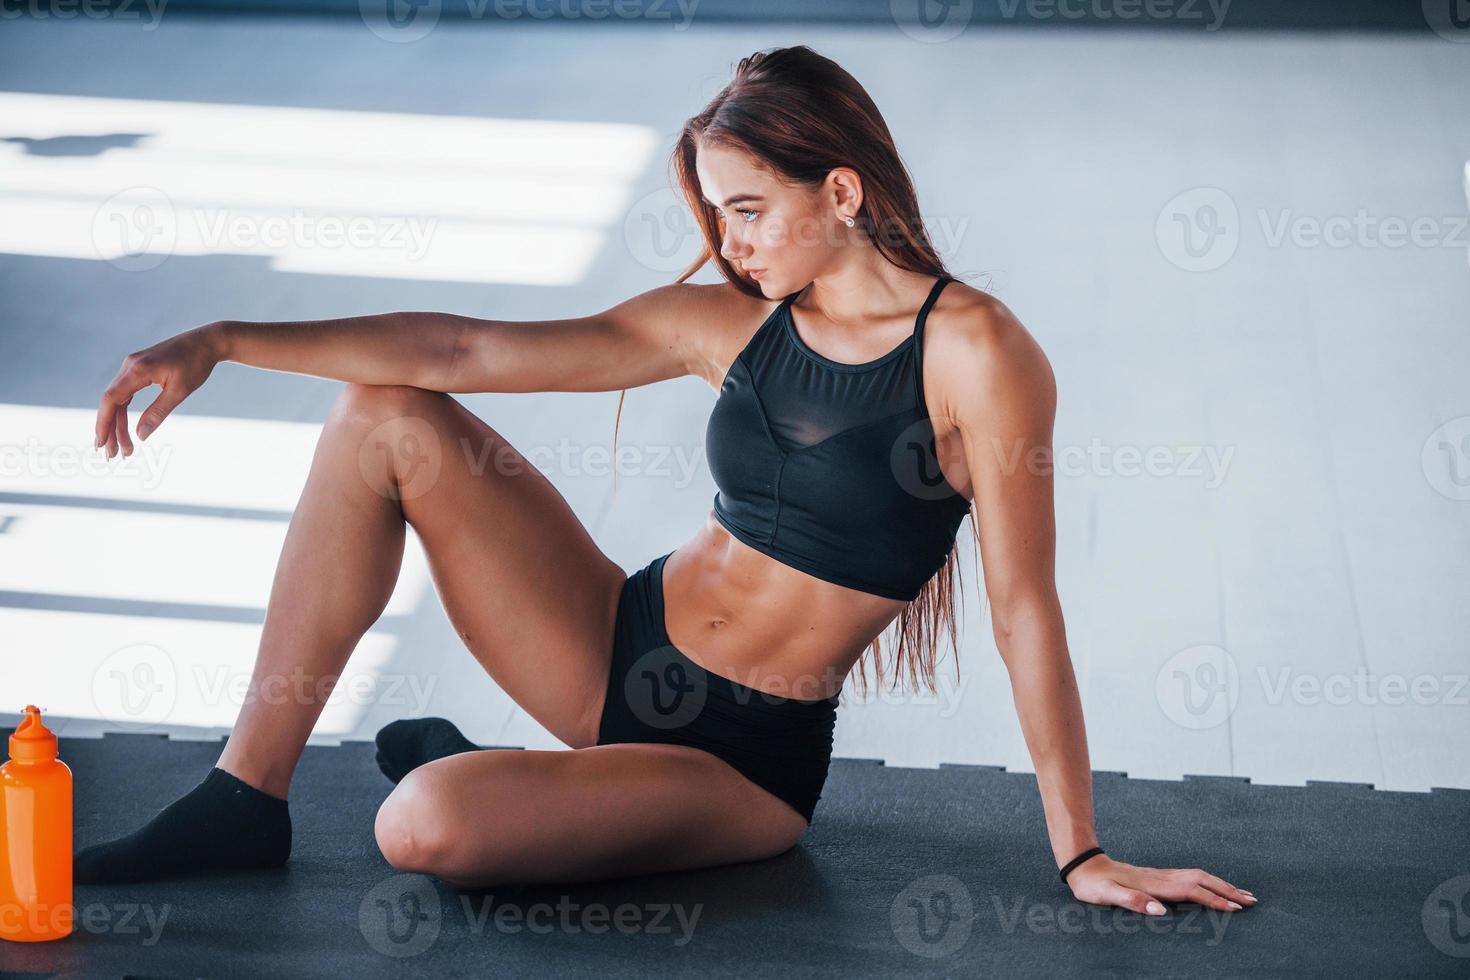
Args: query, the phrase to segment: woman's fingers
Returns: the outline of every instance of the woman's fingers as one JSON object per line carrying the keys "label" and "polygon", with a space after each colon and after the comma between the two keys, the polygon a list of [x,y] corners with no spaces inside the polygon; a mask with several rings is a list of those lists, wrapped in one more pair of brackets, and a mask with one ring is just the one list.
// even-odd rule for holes
{"label": "woman's fingers", "polygon": [[[1163,891],[1170,899],[1195,900],[1214,908],[1232,911],[1255,903],[1254,897],[1223,880],[1200,869],[1174,869],[1166,882],[1161,882],[1158,890]],[[1201,893],[1209,897],[1209,902],[1202,901],[1199,897]]]}
{"label": "woman's fingers", "polygon": [[1171,900],[1195,901],[1206,907],[1222,911],[1236,911],[1254,904],[1255,898],[1223,880],[1200,869],[1175,869],[1165,872],[1165,876],[1151,889]]}
{"label": "woman's fingers", "polygon": [[120,449],[124,456],[131,455],[134,445],[128,430],[127,408],[132,398],[141,390],[155,384],[163,390],[138,418],[138,440],[146,439],[187,395],[202,384],[218,361],[214,344],[196,330],[184,333],[147,349],[126,355],[117,374],[100,399],[95,435],[96,447],[106,446],[109,459]]}
{"label": "woman's fingers", "polygon": [[175,384],[165,386],[159,395],[139,417],[137,428],[137,433],[140,440],[146,440],[151,432],[155,430],[174,408],[182,402],[187,393],[181,390],[181,385]]}
{"label": "woman's fingers", "polygon": [[96,446],[100,448],[105,447],[106,458],[112,458],[116,445],[116,412],[118,405],[126,400],[131,394],[124,392],[123,385],[126,373],[125,366],[104,391],[100,398],[95,430]]}
{"label": "woman's fingers", "polygon": [[[1255,898],[1227,884],[1222,887],[1212,887],[1207,881],[1203,881],[1194,887],[1211,897],[1211,907],[1234,911],[1250,907],[1255,904]],[[1191,891],[1189,895],[1190,899],[1195,899],[1195,892]],[[1223,905],[1215,903],[1216,898]]]}
{"label": "woman's fingers", "polygon": [[100,399],[95,428],[95,447],[104,448],[107,458],[111,458],[116,448],[116,436],[115,423],[118,404],[118,382],[114,381],[104,392]]}
{"label": "woman's fingers", "polygon": [[1115,883],[1111,895],[1104,897],[1108,903],[1129,909],[1145,915],[1161,915],[1166,913],[1167,909],[1159,900],[1144,892]]}
{"label": "woman's fingers", "polygon": [[153,382],[144,372],[136,355],[128,355],[117,375],[101,395],[95,433],[97,447],[106,447],[105,456],[110,459],[120,450],[125,456],[131,454],[134,446],[128,433],[126,409],[135,393]]}
{"label": "woman's fingers", "polygon": [[[1188,901],[1223,912],[1235,911],[1252,906],[1256,901],[1250,893],[1198,868],[1178,869],[1161,869],[1121,864],[1107,874],[1082,875],[1082,880],[1075,882],[1074,893],[1084,901],[1115,905],[1148,915],[1159,915],[1168,912],[1163,901]],[[1079,867],[1074,876],[1083,871]]]}
{"label": "woman's fingers", "polygon": [[96,418],[94,424],[94,447],[100,449],[107,445],[111,429],[111,406],[105,393],[100,399]]}
{"label": "woman's fingers", "polygon": [[107,459],[113,458],[120,450],[117,434],[116,419],[118,409],[115,404],[109,404],[105,410],[105,417],[103,421],[103,440],[104,454]]}
{"label": "woman's fingers", "polygon": [[128,431],[128,422],[126,404],[117,407],[114,417],[114,428],[117,442],[124,457],[131,455],[134,447]]}
{"label": "woman's fingers", "polygon": [[1183,896],[1184,899],[1197,902],[1203,906],[1221,911],[1239,911],[1243,906],[1216,893],[1202,885],[1196,885]]}
{"label": "woman's fingers", "polygon": [[1201,871],[1200,883],[1206,887],[1225,897],[1243,905],[1249,905],[1255,903],[1255,898],[1249,891],[1241,889],[1214,875]]}

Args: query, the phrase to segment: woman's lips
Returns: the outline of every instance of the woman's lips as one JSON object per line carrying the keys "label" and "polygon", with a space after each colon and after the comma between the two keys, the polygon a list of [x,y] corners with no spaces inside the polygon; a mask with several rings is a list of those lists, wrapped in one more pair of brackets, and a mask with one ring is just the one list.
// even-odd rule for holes
{"label": "woman's lips", "polygon": [[758,280],[764,273],[766,269],[746,269],[747,273],[750,277]]}

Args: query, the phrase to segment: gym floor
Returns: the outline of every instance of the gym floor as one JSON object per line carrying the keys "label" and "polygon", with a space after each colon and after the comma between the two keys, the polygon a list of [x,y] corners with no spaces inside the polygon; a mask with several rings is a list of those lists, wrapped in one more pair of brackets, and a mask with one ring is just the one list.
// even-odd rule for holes
{"label": "gym floor", "polygon": [[[1470,603],[1470,232],[1468,228],[1470,31],[968,29],[940,40],[909,24],[643,19],[604,23],[446,18],[412,41],[360,17],[185,10],[159,17],[17,17],[0,25],[0,646],[0,726],[35,702],[64,740],[149,732],[212,745],[228,732],[250,665],[279,546],[336,383],[224,365],[128,464],[91,457],[91,422],[98,396],[126,353],[210,319],[283,320],[426,308],[511,320],[583,315],[674,279],[692,253],[694,237],[670,215],[666,159],[678,126],[718,89],[739,57],[769,46],[805,42],[849,68],[878,102],[914,177],[931,234],[952,271],[1000,296],[1042,344],[1058,376],[1058,581],[1096,769],[1147,781],[1221,775],[1284,788],[1331,780],[1408,793],[1470,788]],[[610,556],[630,572],[685,541],[705,519],[714,490],[701,451],[712,392],[696,378],[629,390],[617,442],[632,461],[614,482],[608,465],[618,393],[475,394],[460,398],[541,465]],[[396,717],[446,715],[481,745],[562,747],[496,687],[456,641],[413,544],[394,601],[354,655],[343,697],[324,712],[313,745],[366,740]],[[937,697],[847,692],[834,755],[922,769],[969,764],[1032,772],[990,626],[968,522],[960,534],[966,590],[958,682],[946,652]],[[361,247],[328,245],[297,228],[282,242],[257,241],[261,215],[371,216],[374,239]],[[162,217],[163,243],[124,255],[141,212]],[[158,681],[140,703],[115,682],[119,675]]]}

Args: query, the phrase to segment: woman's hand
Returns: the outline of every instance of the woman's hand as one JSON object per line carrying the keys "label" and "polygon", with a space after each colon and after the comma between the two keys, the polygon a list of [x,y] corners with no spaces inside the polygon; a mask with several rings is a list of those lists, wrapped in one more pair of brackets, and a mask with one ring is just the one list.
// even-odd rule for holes
{"label": "woman's hand", "polygon": [[124,456],[131,455],[134,447],[129,434],[127,409],[134,394],[153,384],[159,384],[163,390],[139,417],[137,432],[139,439],[144,439],[191,393],[203,384],[224,354],[218,324],[210,324],[180,334],[124,358],[121,369],[101,397],[95,428],[95,447],[105,447],[105,456],[111,460],[120,449]]}
{"label": "woman's hand", "polygon": [[1112,860],[1105,855],[1097,855],[1073,869],[1066,878],[1075,898],[1096,904],[1121,906],[1144,914],[1162,915],[1167,911],[1159,900],[1190,901],[1221,911],[1233,911],[1254,905],[1256,900],[1252,894],[1200,869],[1166,869],[1136,866]]}

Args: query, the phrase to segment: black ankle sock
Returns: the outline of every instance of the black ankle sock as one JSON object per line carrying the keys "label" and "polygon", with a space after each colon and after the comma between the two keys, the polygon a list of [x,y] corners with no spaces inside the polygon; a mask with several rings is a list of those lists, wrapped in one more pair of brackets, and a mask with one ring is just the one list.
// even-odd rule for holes
{"label": "black ankle sock", "polygon": [[395,721],[381,728],[375,739],[377,747],[376,760],[381,771],[396,785],[410,770],[434,760],[480,748],[464,736],[453,723],[444,718],[430,717]]}
{"label": "black ankle sock", "polygon": [[283,865],[290,855],[292,831],[287,801],[254,788],[226,771],[214,766],[197,787],[164,808],[149,823],[128,836],[86,848],[73,856],[73,877],[76,884],[101,884],[145,881],[194,870],[268,868]]}

